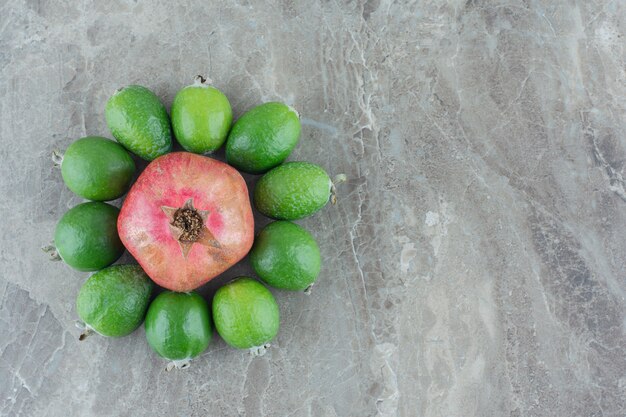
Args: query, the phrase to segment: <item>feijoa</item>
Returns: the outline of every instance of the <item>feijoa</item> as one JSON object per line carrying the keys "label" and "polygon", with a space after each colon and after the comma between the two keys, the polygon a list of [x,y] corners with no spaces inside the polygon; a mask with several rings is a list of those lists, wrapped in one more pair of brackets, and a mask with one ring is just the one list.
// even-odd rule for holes
{"label": "feijoa", "polygon": [[106,138],[95,136],[89,136],[77,140],[68,147],[62,159],[61,170],[63,180],[70,190],[83,198],[96,201],[107,201],[121,197],[128,189],[136,168],[133,160],[126,150],[119,144]]}
{"label": "feijoa", "polygon": [[124,247],[118,235],[117,228],[117,220],[119,209],[106,203],[98,202],[86,202],[78,205],[65,213],[56,226],[54,240],[57,251],[63,261],[73,268],[83,271],[95,271],[103,268],[115,262],[124,252]]}
{"label": "feijoa", "polygon": [[263,281],[272,287],[289,290],[305,290],[313,284],[319,274],[321,266],[321,260],[319,248],[313,236],[304,228],[294,223],[287,221],[276,221],[266,226],[256,237],[250,255],[250,260],[254,270]]}
{"label": "feijoa", "polygon": [[272,294],[264,285],[253,279],[245,277],[240,277],[218,289],[214,297],[212,307],[214,323],[219,334],[230,346],[241,349],[253,349],[253,352],[262,353],[272,339],[277,335],[280,323],[278,306]]}
{"label": "feijoa", "polygon": [[210,153],[220,148],[226,139],[232,123],[232,112],[230,104],[226,96],[220,91],[207,83],[203,77],[198,76],[195,83],[180,90],[175,97],[171,109],[171,118],[173,130],[177,140],[186,151],[202,154]]}
{"label": "feijoa", "polygon": [[94,274],[84,283],[79,292],[76,304],[78,316],[87,325],[87,331],[81,335],[81,340],[92,330],[104,336],[113,337],[120,337],[131,333],[143,322],[153,287],[153,283],[139,265],[115,265],[104,269]]}
{"label": "feijoa", "polygon": [[270,102],[255,107],[244,114],[235,124],[228,137],[226,148],[226,156],[228,163],[245,172],[256,174],[263,173],[280,164],[289,156],[299,139],[301,128],[298,113],[291,107],[279,102]]}
{"label": "feijoa", "polygon": [[324,169],[317,165],[307,162],[288,162],[273,169],[267,173],[258,181],[254,193],[254,204],[259,211],[269,217],[282,220],[294,220],[303,218],[313,214],[325,206],[329,200],[331,195],[332,182]]}
{"label": "feijoa", "polygon": [[153,350],[161,356],[175,362],[177,366],[186,366],[189,360],[203,352],[209,344],[212,336],[212,330],[209,309],[205,300],[196,292],[184,293],[165,291],[157,296],[149,306],[145,323],[146,335],[148,343]]}
{"label": "feijoa", "polygon": [[119,90],[108,100],[105,110],[106,122],[112,134],[123,146],[143,159],[150,161],[172,150],[172,138],[170,121],[166,109],[159,99],[152,91],[145,87],[137,85],[130,85]]}

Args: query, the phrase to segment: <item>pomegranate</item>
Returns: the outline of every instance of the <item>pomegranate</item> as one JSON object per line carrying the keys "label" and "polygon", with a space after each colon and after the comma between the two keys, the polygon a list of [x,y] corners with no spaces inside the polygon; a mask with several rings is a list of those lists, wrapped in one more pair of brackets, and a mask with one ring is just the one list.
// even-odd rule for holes
{"label": "pomegranate", "polygon": [[179,292],[188,292],[202,285],[226,270],[245,256],[253,244],[254,224],[246,183],[236,170],[225,163],[200,155],[184,152],[175,152],[159,157],[149,164],[132,187],[123,204],[118,220],[118,230],[121,241],[155,283],[167,289]]}

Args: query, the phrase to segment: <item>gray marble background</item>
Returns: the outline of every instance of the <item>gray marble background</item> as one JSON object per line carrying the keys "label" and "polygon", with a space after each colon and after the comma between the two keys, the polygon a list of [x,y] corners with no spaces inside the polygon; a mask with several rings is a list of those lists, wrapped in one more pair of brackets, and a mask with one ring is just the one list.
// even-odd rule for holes
{"label": "gray marble background", "polygon": [[[423,0],[407,3],[387,0],[303,2],[201,1],[5,1],[0,1],[0,227],[0,414],[4,416],[464,416],[626,416],[626,192],[623,179],[626,154],[626,10],[622,1],[508,0]],[[169,107],[176,92],[199,74],[207,74],[230,99],[236,116],[266,100],[282,100],[295,106],[303,116],[303,138],[291,158],[310,160],[349,178],[340,188],[339,204],[301,222],[318,237],[325,264],[312,297],[275,291],[282,314],[282,330],[267,356],[256,358],[227,347],[219,338],[187,371],[165,372],[165,362],[148,349],[143,328],[118,341],[94,337],[79,343],[74,299],[87,274],[48,261],[39,248],[50,242],[57,219],[80,200],[64,186],[49,154],[88,134],[109,135],[102,110],[109,95],[122,84],[139,83],[153,89]],[[246,261],[201,290],[207,297],[223,282],[250,270]]]}

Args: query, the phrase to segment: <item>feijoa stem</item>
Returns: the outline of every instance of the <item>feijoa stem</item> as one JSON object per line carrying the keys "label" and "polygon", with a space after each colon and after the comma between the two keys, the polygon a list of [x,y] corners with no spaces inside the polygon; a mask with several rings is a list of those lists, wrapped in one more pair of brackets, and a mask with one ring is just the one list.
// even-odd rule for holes
{"label": "feijoa stem", "polygon": [[197,86],[204,87],[208,86],[212,84],[212,80],[210,78],[202,76],[203,75],[197,75],[194,79],[194,84],[192,85]]}
{"label": "feijoa stem", "polygon": [[271,343],[265,343],[265,344],[258,346],[253,347],[249,349],[249,353],[253,356],[255,357],[262,356],[266,353],[268,348],[271,347]]}
{"label": "feijoa stem", "polygon": [[84,340],[88,337],[95,333],[93,329],[88,326],[86,326],[82,333],[81,333],[79,337],[79,341],[83,341]]}
{"label": "feijoa stem", "polygon": [[335,205],[337,202],[337,192],[336,185],[338,185],[342,183],[347,181],[347,178],[345,174],[339,174],[335,176],[334,180],[331,181],[331,196],[330,198],[331,204]]}
{"label": "feijoa stem", "polygon": [[312,291],[312,287],[314,286],[314,283],[311,284],[304,290],[304,294],[308,296],[311,295]]}
{"label": "feijoa stem", "polygon": [[62,259],[56,248],[53,244],[51,244],[41,248],[43,251],[49,255],[49,260],[52,261],[61,261]]}
{"label": "feijoa stem", "polygon": [[62,164],[64,155],[60,150],[56,150],[56,149],[52,151],[52,155],[51,158],[55,167],[60,167]]}
{"label": "feijoa stem", "polygon": [[188,359],[177,360],[173,360],[167,364],[166,369],[168,372],[174,369],[187,369],[190,365],[191,359],[187,358]]}

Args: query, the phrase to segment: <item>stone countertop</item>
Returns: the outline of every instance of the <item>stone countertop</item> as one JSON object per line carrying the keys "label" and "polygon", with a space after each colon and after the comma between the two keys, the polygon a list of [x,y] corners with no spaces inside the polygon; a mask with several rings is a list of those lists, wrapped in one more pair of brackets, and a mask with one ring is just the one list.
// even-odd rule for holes
{"label": "stone countertop", "polygon": [[[64,1],[7,1],[0,6],[0,119],[1,155],[0,414],[8,416],[448,416],[624,416],[626,412],[626,193],[623,180],[626,149],[625,6],[621,1],[478,0],[327,2],[208,2]],[[325,264],[312,296],[275,291],[283,319],[280,334],[266,356],[255,358],[226,346],[219,338],[187,370],[167,372],[163,361],[147,347],[143,328],[118,340],[93,337],[79,343],[74,300],[87,275],[48,260],[39,248],[50,242],[57,219],[80,200],[65,187],[49,156],[85,134],[110,136],[102,113],[107,98],[120,86],[137,82],[154,90],[168,107],[178,89],[192,82],[195,74],[205,74],[229,97],[236,116],[264,101],[279,100],[295,106],[302,115],[302,138],[291,159],[317,162],[333,174],[344,173],[349,180],[339,187],[339,202],[300,222],[318,238]],[[250,270],[247,260],[200,290],[208,299],[219,285]],[[258,218],[257,229],[268,221]]]}

